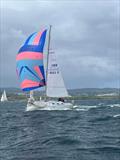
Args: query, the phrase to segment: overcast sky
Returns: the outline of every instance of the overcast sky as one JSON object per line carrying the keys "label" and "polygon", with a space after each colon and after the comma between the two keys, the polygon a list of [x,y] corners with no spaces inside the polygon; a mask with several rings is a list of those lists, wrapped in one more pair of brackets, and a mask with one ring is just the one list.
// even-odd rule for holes
{"label": "overcast sky", "polygon": [[0,86],[5,87],[19,87],[18,80],[16,74],[16,55],[19,49],[26,39],[30,34],[43,28],[48,28],[51,23],[52,27],[52,47],[56,53],[64,78],[67,88],[77,88],[116,87],[120,87],[120,44],[119,46],[120,38],[120,21],[119,23],[120,15],[119,0],[81,0],[77,1],[73,0],[59,1],[50,1],[31,0],[27,1],[11,0],[1,0],[0,3],[1,10],[0,21],[1,26],[0,27]]}

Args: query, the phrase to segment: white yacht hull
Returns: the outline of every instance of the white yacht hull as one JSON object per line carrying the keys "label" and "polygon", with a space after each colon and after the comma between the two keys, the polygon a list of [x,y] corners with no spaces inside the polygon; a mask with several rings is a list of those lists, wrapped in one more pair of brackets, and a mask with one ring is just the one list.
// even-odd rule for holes
{"label": "white yacht hull", "polygon": [[73,108],[73,104],[72,103],[68,103],[59,101],[46,101],[48,102],[44,101],[35,101],[32,103],[28,103],[27,106],[26,111],[42,110],[69,110]]}

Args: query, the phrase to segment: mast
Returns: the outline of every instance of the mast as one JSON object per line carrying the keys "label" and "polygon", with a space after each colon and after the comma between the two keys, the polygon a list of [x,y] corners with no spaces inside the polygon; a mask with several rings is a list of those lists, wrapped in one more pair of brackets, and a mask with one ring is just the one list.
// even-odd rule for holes
{"label": "mast", "polygon": [[47,87],[47,81],[48,73],[48,69],[49,55],[50,47],[51,33],[51,26],[52,28],[51,24],[49,30],[48,43],[47,56],[47,60],[46,73],[46,82],[45,93],[46,95]]}

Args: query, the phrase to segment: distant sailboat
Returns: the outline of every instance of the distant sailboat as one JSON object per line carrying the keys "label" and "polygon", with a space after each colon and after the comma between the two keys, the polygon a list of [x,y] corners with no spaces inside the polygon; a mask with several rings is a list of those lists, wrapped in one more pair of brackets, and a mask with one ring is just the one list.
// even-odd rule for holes
{"label": "distant sailboat", "polygon": [[1,97],[1,102],[8,101],[6,94],[6,93],[5,89]]}
{"label": "distant sailboat", "polygon": [[[30,91],[30,97],[28,101],[27,107],[27,111],[39,109],[46,107],[50,107],[51,109],[57,107],[56,109],[59,109],[67,107],[72,107],[72,105],[73,104],[64,102],[63,97],[67,97],[69,96],[67,91],[60,71],[59,66],[56,59],[55,52],[51,51],[50,50],[50,43],[51,25],[49,30],[48,45],[47,64],[46,70],[45,69],[43,61],[43,50],[45,42],[47,29],[42,32],[32,34],[26,41],[24,45],[21,47],[19,51],[16,59],[17,61],[17,73],[21,83],[21,87],[23,91]],[[33,92],[31,92],[31,91],[40,87],[44,87],[45,86],[46,97],[59,98],[59,101],[51,100],[53,101],[45,101],[40,99],[39,101],[35,101],[33,96]],[[46,79],[44,72],[46,71]]]}

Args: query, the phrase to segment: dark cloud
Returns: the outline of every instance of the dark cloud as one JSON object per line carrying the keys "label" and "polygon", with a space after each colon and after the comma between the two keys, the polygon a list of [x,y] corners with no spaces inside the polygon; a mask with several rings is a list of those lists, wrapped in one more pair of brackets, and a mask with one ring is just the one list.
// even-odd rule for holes
{"label": "dark cloud", "polygon": [[18,50],[27,37],[31,33],[39,30],[52,24],[52,47],[55,51],[57,55],[64,77],[66,83],[68,88],[93,87],[119,87],[120,72],[120,68],[119,63],[120,63],[119,32],[119,1],[115,0],[107,1],[74,1],[76,2],[68,1],[63,1],[59,2],[51,1],[19,1],[11,1],[1,0],[1,30],[0,53],[0,67],[1,65],[0,74],[1,86],[18,86],[18,82],[15,69],[16,64],[15,59]]}

